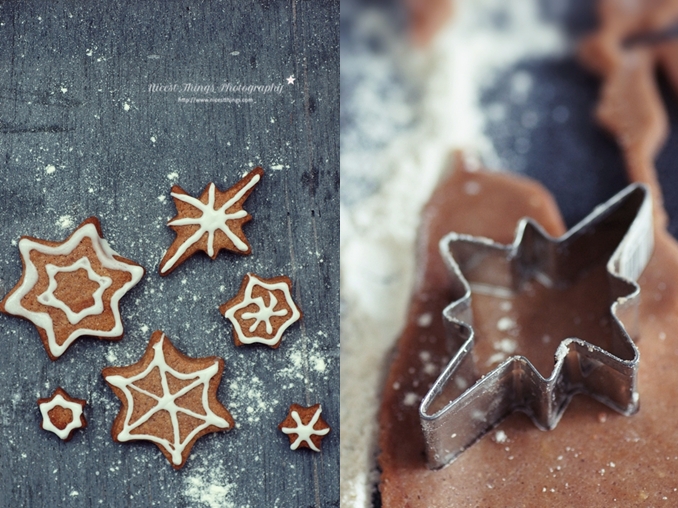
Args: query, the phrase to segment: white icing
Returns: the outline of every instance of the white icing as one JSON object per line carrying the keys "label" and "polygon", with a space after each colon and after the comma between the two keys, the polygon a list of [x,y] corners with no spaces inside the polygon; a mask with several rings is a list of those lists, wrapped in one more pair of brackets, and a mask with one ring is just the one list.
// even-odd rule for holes
{"label": "white icing", "polygon": [[207,252],[210,256],[214,256],[214,237],[217,230],[222,231],[240,251],[247,251],[248,247],[228,226],[227,221],[246,217],[248,213],[244,210],[239,210],[233,213],[227,213],[229,208],[236,204],[246,193],[260,181],[260,174],[254,174],[236,194],[218,209],[214,209],[215,201],[215,183],[210,183],[208,194],[208,204],[202,203],[199,199],[183,194],[172,192],[171,196],[196,208],[202,212],[202,216],[195,218],[181,218],[169,222],[168,226],[176,226],[199,225],[199,229],[182,244],[175,253],[161,268],[161,273],[165,273],[173,267],[178,260],[189,248],[200,240],[204,234],[208,233],[208,248]]}
{"label": "white icing", "polygon": [[273,292],[269,293],[270,301],[269,305],[267,306],[263,298],[259,297],[254,298],[253,300],[258,307],[258,311],[254,312],[247,312],[242,314],[242,319],[247,320],[254,319],[254,323],[249,328],[249,332],[253,333],[261,322],[265,322],[266,332],[269,335],[273,333],[273,328],[270,319],[275,316],[284,316],[288,314],[287,309],[274,310],[278,302]]}
{"label": "white icing", "polygon": [[[26,318],[46,332],[49,351],[55,357],[60,357],[75,339],[84,335],[95,335],[99,337],[116,337],[122,335],[123,328],[118,305],[120,299],[142,278],[144,271],[142,267],[125,263],[114,258],[117,254],[110,247],[106,241],[99,236],[96,227],[90,223],[80,228],[63,244],[55,246],[49,246],[24,238],[19,243],[19,249],[25,266],[23,282],[20,287],[7,298],[5,305],[6,312]],[[52,318],[47,312],[38,312],[29,310],[22,306],[21,301],[32,289],[38,281],[39,276],[38,271],[29,254],[34,250],[44,254],[56,256],[64,256],[72,253],[85,237],[89,238],[95,253],[101,265],[108,269],[113,270],[125,271],[131,275],[131,280],[125,284],[112,295],[110,305],[114,318],[114,326],[109,330],[94,330],[82,328],[73,331],[69,337],[59,346],[56,341]]]}
{"label": "white icing", "polygon": [[[50,401],[39,404],[43,420],[43,429],[53,432],[64,441],[73,430],[82,427],[81,418],[83,409],[82,405],[77,403],[68,401],[59,393]],[[72,421],[63,429],[58,428],[52,423],[48,413],[57,406],[69,409],[72,413]]]}
{"label": "white icing", "polygon": [[[163,446],[171,455],[173,464],[178,465],[184,460],[182,456],[187,444],[192,440],[194,436],[207,427],[214,426],[221,428],[229,428],[229,423],[214,413],[209,406],[208,394],[209,382],[217,373],[219,369],[218,361],[206,369],[188,373],[182,373],[171,368],[166,362],[163,350],[164,334],[161,339],[153,346],[154,356],[151,362],[143,372],[128,378],[118,375],[112,375],[105,378],[108,383],[122,390],[126,397],[128,408],[122,429],[117,436],[118,441],[148,440]],[[155,435],[131,433],[160,411],[167,411],[170,417],[173,431],[173,442]],[[198,414],[186,408],[177,405],[175,400],[194,389],[202,384],[202,402],[205,415]],[[155,400],[158,404],[133,423],[130,422],[134,409],[134,400],[131,388]],[[162,396],[158,396],[133,384],[134,382],[145,378],[157,366],[161,380]],[[181,442],[177,413],[182,413],[203,421]],[[171,393],[167,379],[167,373],[180,380],[196,380],[175,393]]]}
{"label": "white icing", "polygon": [[[292,299],[289,286],[286,282],[268,283],[260,279],[253,274],[247,273],[248,281],[242,302],[230,308],[224,313],[224,317],[230,320],[240,341],[245,344],[262,343],[270,346],[278,343],[286,329],[300,318],[301,313]],[[255,319],[254,324],[249,327],[249,332],[253,334],[261,321],[266,322],[266,332],[270,335],[273,331],[270,321],[271,317],[287,315],[287,309],[274,310],[277,300],[273,293],[274,289],[284,293],[286,303],[290,308],[292,312],[291,316],[284,322],[280,326],[273,337],[269,338],[258,336],[246,336],[242,328],[240,320],[236,318],[236,312],[253,304],[259,308],[256,312],[246,312],[241,315],[243,320]],[[252,294],[255,286],[260,286],[269,291],[270,305],[266,306],[262,297],[253,298]]]}
{"label": "white icing", "polygon": [[[95,315],[99,315],[104,311],[104,306],[102,297],[106,289],[111,286],[113,280],[108,277],[97,274],[92,268],[88,257],[83,257],[71,265],[62,267],[49,264],[45,266],[49,279],[49,285],[47,290],[42,294],[38,296],[38,300],[41,304],[61,309],[66,315],[70,323],[75,325],[87,316]],[[58,286],[56,279],[56,274],[63,272],[72,272],[82,269],[87,271],[89,279],[99,284],[98,289],[91,295],[94,300],[93,305],[76,313],[64,302],[56,297],[54,293]]]}
{"label": "white icing", "polygon": [[303,424],[297,411],[292,411],[291,416],[297,425],[296,427],[282,427],[282,432],[288,435],[291,434],[295,434],[298,436],[290,446],[291,450],[296,450],[302,442],[306,442],[311,449],[317,452],[321,451],[313,444],[311,437],[315,435],[323,436],[329,433],[330,429],[328,428],[318,430],[313,428],[320,416],[323,408],[319,406],[309,423]]}

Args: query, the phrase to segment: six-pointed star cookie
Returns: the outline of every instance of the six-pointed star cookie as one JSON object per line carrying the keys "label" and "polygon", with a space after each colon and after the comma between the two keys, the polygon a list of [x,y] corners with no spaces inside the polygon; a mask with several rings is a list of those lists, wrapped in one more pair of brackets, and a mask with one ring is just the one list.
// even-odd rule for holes
{"label": "six-pointed star cookie", "polygon": [[214,260],[222,248],[244,255],[251,254],[251,248],[242,229],[243,225],[253,218],[243,208],[243,204],[265,173],[261,167],[257,167],[233,186],[224,192],[219,191],[213,182],[208,185],[198,199],[188,195],[180,186],[174,185],[171,193],[177,209],[177,215],[167,223],[177,236],[160,262],[159,273],[163,276],[167,275],[197,251],[204,251]]}
{"label": "six-pointed star cookie", "polygon": [[307,408],[297,404],[292,404],[285,420],[279,424],[278,428],[289,437],[291,450],[296,450],[299,448],[308,448],[319,453],[322,438],[330,432],[330,427],[325,420],[321,417],[322,409],[321,405],[317,404]]}
{"label": "six-pointed star cookie", "polygon": [[233,334],[235,345],[239,346],[245,344],[262,343],[275,349],[280,346],[282,335],[286,329],[301,318],[302,313],[292,299],[291,294],[291,281],[286,275],[267,279],[262,278],[249,272],[244,277],[238,294],[219,308],[224,317],[230,320],[233,326]]}
{"label": "six-pointed star cookie", "polygon": [[70,397],[66,391],[59,387],[53,393],[49,398],[42,398],[37,401],[42,417],[41,428],[54,433],[61,439],[68,442],[73,436],[73,432],[77,429],[86,427],[87,423],[83,413],[84,408],[86,404],[85,400]]}
{"label": "six-pointed star cookie", "polygon": [[61,356],[75,339],[84,335],[98,337],[102,339],[117,340],[123,337],[123,327],[120,315],[119,301],[145,274],[143,267],[118,255],[102,237],[101,227],[97,218],[91,217],[82,223],[69,238],[62,242],[53,242],[30,237],[22,237],[18,243],[24,268],[20,281],[0,303],[0,311],[27,319],[36,326],[49,357],[53,360]]}
{"label": "six-pointed star cookie", "polygon": [[145,353],[137,363],[124,367],[106,367],[101,374],[123,404],[113,424],[112,433],[114,440],[120,442],[143,440],[154,442],[176,470],[180,469],[185,463],[196,440],[205,434],[234,428],[234,421],[227,409],[217,400],[217,392],[224,367],[224,360],[217,357],[191,358],[178,351],[162,331],[156,331],[152,335]]}

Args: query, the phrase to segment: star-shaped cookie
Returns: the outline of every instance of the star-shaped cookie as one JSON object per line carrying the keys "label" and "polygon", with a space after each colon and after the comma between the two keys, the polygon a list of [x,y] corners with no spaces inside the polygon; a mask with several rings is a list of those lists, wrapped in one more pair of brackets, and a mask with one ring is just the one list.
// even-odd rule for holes
{"label": "star-shaped cookie", "polygon": [[124,332],[119,309],[119,301],[143,276],[146,270],[138,264],[117,254],[102,237],[101,227],[98,218],[92,217],[84,221],[64,242],[53,242],[30,237],[22,237],[18,243],[24,268],[21,279],[0,303],[0,311],[27,319],[35,325],[49,357],[54,360],[61,356],[74,340],[83,335],[110,340],[120,340]]}
{"label": "star-shaped cookie", "polygon": [[235,345],[259,343],[267,345],[274,349],[280,347],[282,336],[286,329],[301,318],[303,315],[291,297],[291,280],[285,276],[274,277],[269,279],[262,278],[252,273],[247,273],[243,279],[238,294],[219,308],[223,316],[230,320],[233,326],[233,334]]}
{"label": "star-shaped cookie", "polygon": [[310,407],[306,407],[296,404],[291,404],[288,415],[284,421],[280,423],[278,428],[289,437],[290,443],[290,449],[295,450],[302,448],[308,448],[316,452],[320,452],[321,440],[331,431],[330,427],[325,420],[321,417],[322,409],[321,404],[316,404]]}
{"label": "star-shaped cookie", "polygon": [[83,411],[86,404],[85,400],[70,397],[66,391],[59,387],[53,393],[49,398],[42,398],[37,401],[42,417],[41,428],[54,433],[61,439],[68,442],[73,436],[74,431],[87,426],[87,422],[83,414]]}
{"label": "star-shaped cookie", "polygon": [[198,199],[189,195],[178,185],[173,186],[171,192],[178,214],[168,222],[168,226],[176,233],[176,237],[160,262],[159,271],[161,276],[167,275],[199,250],[207,253],[212,259],[216,258],[220,250],[225,249],[239,254],[246,255],[251,253],[251,247],[242,229],[244,224],[253,218],[243,208],[244,203],[264,174],[262,167],[256,167],[232,187],[223,192],[219,191],[213,183],[208,184]]}
{"label": "star-shaped cookie", "polygon": [[143,440],[155,443],[176,470],[183,467],[196,440],[209,433],[233,429],[234,421],[230,414],[217,398],[217,392],[224,367],[224,360],[218,357],[191,358],[177,350],[163,332],[155,331],[151,337],[145,353],[137,363],[123,367],[106,367],[101,374],[123,404],[113,424],[112,435],[114,440],[120,442]]}

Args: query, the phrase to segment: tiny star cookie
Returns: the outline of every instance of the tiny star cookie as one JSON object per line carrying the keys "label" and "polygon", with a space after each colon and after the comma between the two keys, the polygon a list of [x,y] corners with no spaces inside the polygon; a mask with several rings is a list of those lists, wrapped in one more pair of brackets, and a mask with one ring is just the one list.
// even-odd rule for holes
{"label": "tiny star cookie", "polygon": [[22,237],[18,244],[24,269],[21,279],[0,303],[0,311],[27,319],[35,325],[49,357],[56,361],[79,336],[92,336],[109,340],[120,340],[124,332],[119,307],[119,300],[139,282],[145,272],[144,268],[132,261],[122,257],[112,250],[102,236],[101,228],[98,218],[92,217],[84,221],[64,242],[53,242],[30,237]]}
{"label": "tiny star cookie", "polygon": [[70,441],[76,429],[85,428],[87,425],[83,412],[86,402],[85,400],[73,398],[68,395],[66,391],[59,387],[53,393],[50,398],[42,398],[37,401],[42,417],[41,428],[54,433],[61,439],[65,441]]}
{"label": "tiny star cookie", "polygon": [[292,404],[287,417],[278,427],[284,434],[288,435],[291,444],[289,449],[296,450],[299,448],[309,448],[314,451],[319,452],[322,438],[330,432],[330,426],[325,422],[321,416],[322,408],[320,403],[307,408],[297,404]]}
{"label": "tiny star cookie", "polygon": [[161,276],[166,276],[197,251],[204,251],[214,260],[221,249],[226,249],[244,255],[251,254],[251,248],[242,229],[244,224],[253,218],[243,208],[243,204],[264,175],[262,167],[256,167],[232,187],[223,192],[219,191],[213,183],[208,184],[199,198],[192,197],[177,185],[173,186],[171,192],[178,214],[166,224],[176,233],[176,237],[160,262],[159,272]]}
{"label": "tiny star cookie", "polygon": [[291,280],[285,276],[264,279],[252,273],[247,273],[242,282],[238,294],[218,308],[224,317],[230,320],[233,326],[233,334],[235,345],[259,343],[267,345],[274,349],[280,346],[282,336],[285,330],[303,316],[301,312],[291,297]]}
{"label": "tiny star cookie", "polygon": [[217,392],[224,367],[224,360],[218,357],[194,358],[186,356],[176,349],[162,331],[155,331],[151,337],[145,353],[137,363],[123,367],[106,367],[102,372],[104,378],[123,405],[113,424],[112,431],[113,439],[118,442],[144,440],[154,442],[176,470],[183,467],[194,444],[200,437],[213,432],[232,429],[235,424],[229,412],[217,399]]}

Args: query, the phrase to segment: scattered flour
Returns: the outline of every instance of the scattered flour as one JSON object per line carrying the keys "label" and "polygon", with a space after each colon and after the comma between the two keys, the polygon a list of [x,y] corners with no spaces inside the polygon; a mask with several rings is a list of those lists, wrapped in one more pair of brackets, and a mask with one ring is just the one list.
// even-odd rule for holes
{"label": "scattered flour", "polygon": [[65,229],[69,229],[74,225],[74,221],[72,217],[69,215],[64,215],[59,218],[56,223],[60,228]]}
{"label": "scattered flour", "polygon": [[492,345],[495,349],[502,352],[507,354],[511,354],[515,352],[517,348],[517,342],[514,340],[508,338],[504,338]]}
{"label": "scattered flour", "polygon": [[412,392],[408,392],[405,396],[403,400],[403,404],[406,406],[413,406],[418,403],[420,399],[418,395],[417,394]]}
{"label": "scattered flour", "polygon": [[515,321],[511,318],[507,316],[504,316],[498,320],[497,325],[496,325],[498,330],[501,331],[507,331],[513,329],[517,326]]}
{"label": "scattered flour", "polygon": [[[425,53],[409,49],[388,13],[364,6],[351,27],[351,38],[363,51],[348,51],[342,41],[342,88],[347,85],[350,93],[342,94],[342,124],[351,126],[341,132],[341,176],[342,180],[341,239],[342,348],[341,353],[341,507],[369,507],[374,480],[376,423],[385,359],[403,325],[404,314],[415,275],[414,258],[416,232],[422,207],[430,195],[452,150],[459,148],[481,157],[486,166],[497,167],[501,164],[490,140],[484,133],[490,113],[479,104],[482,91],[493,84],[499,74],[525,58],[561,55],[568,45],[561,28],[540,18],[538,1],[459,0],[455,18]],[[530,75],[516,73],[511,84],[513,100],[526,98],[532,84]],[[471,195],[480,190],[472,186],[465,190]],[[425,327],[429,318],[422,318],[418,324]],[[408,93],[408,87],[417,89],[417,93]],[[406,394],[404,402],[413,402]],[[494,114],[502,114],[498,106]]]}
{"label": "scattered flour", "polygon": [[429,327],[433,321],[433,317],[431,313],[424,313],[418,317],[417,322],[418,326],[423,327]]}
{"label": "scattered flour", "polygon": [[196,506],[211,508],[246,508],[235,505],[232,499],[232,493],[234,485],[226,482],[222,479],[228,477],[224,469],[224,465],[216,465],[215,467],[208,470],[202,468],[196,469],[196,472],[184,478],[185,487],[184,494],[191,503],[191,506]]}
{"label": "scattered flour", "polygon": [[324,358],[318,355],[316,355],[311,358],[312,363],[312,367],[316,372],[320,373],[324,373],[326,370],[326,363]]}
{"label": "scattered flour", "polygon": [[117,356],[114,351],[110,348],[109,348],[106,354],[106,358],[108,363],[110,364],[114,364],[117,360]]}

